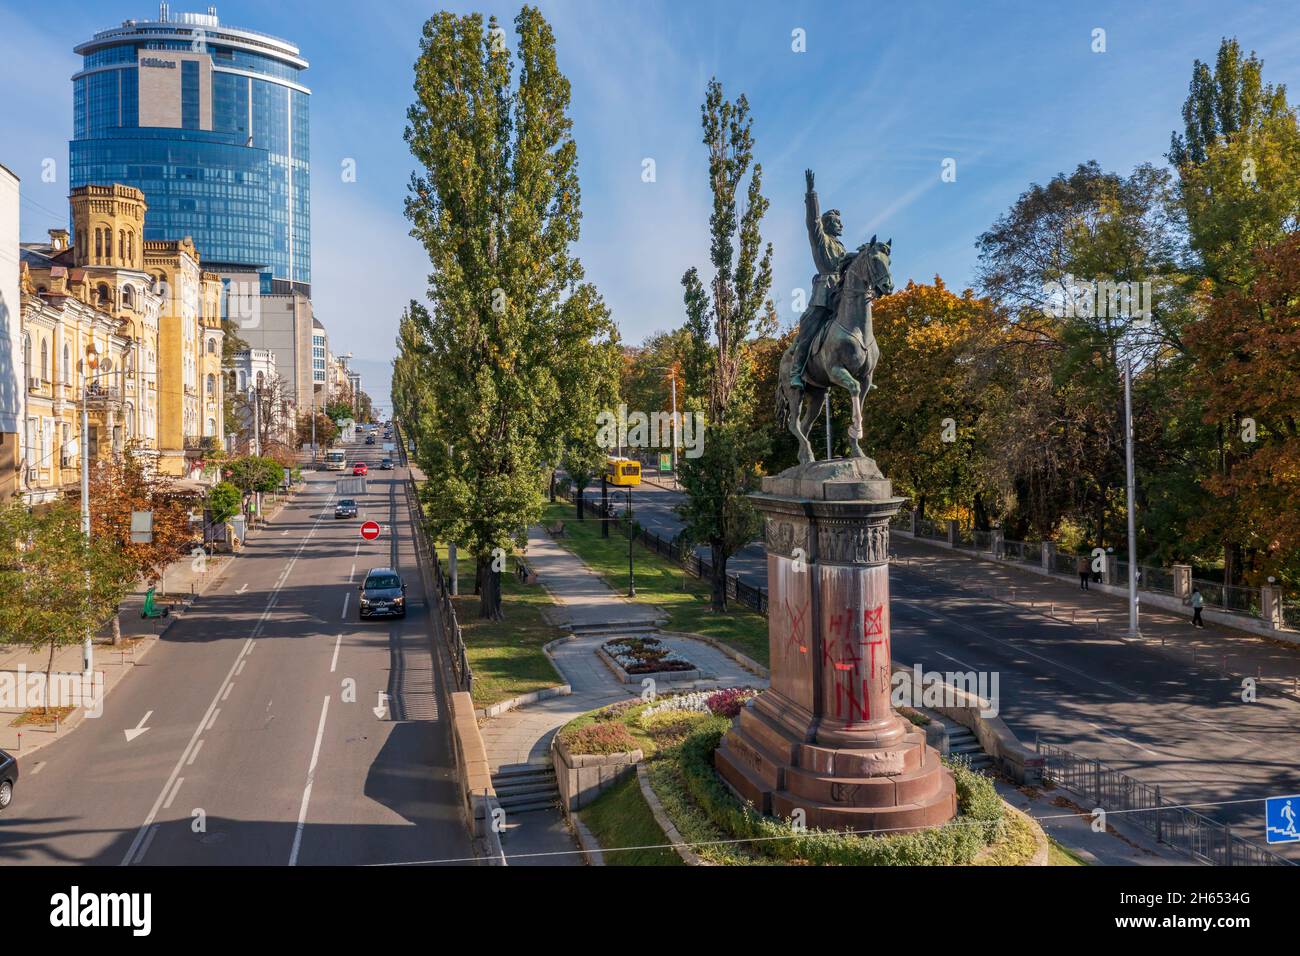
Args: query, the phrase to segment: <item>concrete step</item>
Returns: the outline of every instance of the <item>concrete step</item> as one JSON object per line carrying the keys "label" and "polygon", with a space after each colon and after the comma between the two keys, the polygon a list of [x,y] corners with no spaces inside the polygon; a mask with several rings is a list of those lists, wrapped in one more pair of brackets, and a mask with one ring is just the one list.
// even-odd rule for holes
{"label": "concrete step", "polygon": [[657,632],[659,626],[654,622],[632,622],[624,623],[612,622],[596,624],[574,624],[570,629],[575,636],[595,636],[599,635],[620,636],[650,636]]}
{"label": "concrete step", "polygon": [[559,792],[554,778],[527,783],[508,785],[493,785],[499,802],[508,797],[512,797],[553,794]]}
{"label": "concrete step", "polygon": [[498,800],[499,807],[507,811],[507,816],[524,813],[552,809],[556,807],[558,799],[558,794],[550,798],[538,800],[521,799],[517,801],[509,800]]}

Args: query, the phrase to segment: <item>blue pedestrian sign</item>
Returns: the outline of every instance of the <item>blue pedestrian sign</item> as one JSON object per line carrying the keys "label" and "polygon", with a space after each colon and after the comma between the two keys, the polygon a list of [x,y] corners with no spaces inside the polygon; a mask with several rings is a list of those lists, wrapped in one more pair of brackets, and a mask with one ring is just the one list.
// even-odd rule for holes
{"label": "blue pedestrian sign", "polygon": [[1281,843],[1300,842],[1300,795],[1266,798],[1266,843]]}

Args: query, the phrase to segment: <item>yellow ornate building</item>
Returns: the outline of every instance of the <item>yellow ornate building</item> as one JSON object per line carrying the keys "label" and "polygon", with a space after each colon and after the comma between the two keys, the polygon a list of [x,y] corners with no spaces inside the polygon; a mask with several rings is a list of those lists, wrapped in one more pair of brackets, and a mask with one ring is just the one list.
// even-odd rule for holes
{"label": "yellow ornate building", "polygon": [[145,267],[164,298],[159,337],[160,368],[158,377],[160,402],[159,430],[160,468],[168,474],[189,478],[201,464],[206,454],[224,448],[224,423],[221,411],[223,380],[221,373],[221,283],[218,275],[201,270],[199,252],[188,237],[180,240],[145,242]]}
{"label": "yellow ornate building", "polygon": [[[146,242],[143,238],[147,204],[140,190],[115,184],[74,188],[70,197],[75,243],[64,230],[51,230],[49,243],[22,243],[21,262],[24,379],[27,390],[26,430],[23,435],[23,491],[30,500],[44,500],[79,478],[79,414],[84,399],[90,412],[90,455],[119,453],[126,448],[154,458],[159,468],[172,475],[191,477],[208,450],[222,445],[220,279],[200,269],[198,252],[188,238],[173,242]],[[208,373],[213,373],[211,394],[207,392]]]}

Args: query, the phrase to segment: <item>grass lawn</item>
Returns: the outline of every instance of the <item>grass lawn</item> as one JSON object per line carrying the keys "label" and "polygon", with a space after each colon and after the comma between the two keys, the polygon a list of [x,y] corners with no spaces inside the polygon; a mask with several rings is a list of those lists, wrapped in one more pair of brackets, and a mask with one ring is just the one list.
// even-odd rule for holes
{"label": "grass lawn", "polygon": [[[552,605],[550,597],[540,585],[524,586],[512,572],[501,574],[503,621],[482,620],[478,617],[479,597],[473,593],[475,572],[474,562],[462,556],[458,561],[460,594],[454,599],[473,675],[472,698],[476,707],[483,707],[527,693],[559,685],[564,682],[542,650],[545,644],[563,635],[563,631],[546,622],[541,610]],[[447,571],[445,547],[438,545],[438,558]]]}
{"label": "grass lawn", "polygon": [[[660,607],[669,621],[667,629],[712,637],[732,647],[767,667],[769,658],[767,620],[761,615],[732,602],[725,614],[715,614],[710,607],[710,583],[696,578],[671,561],[636,542],[633,550],[637,601]],[[576,518],[576,507],[570,503],[558,501],[548,506],[544,520],[547,528],[564,521],[565,535],[557,541],[576,554],[593,569],[617,592],[626,594],[628,586],[628,545],[626,536],[613,524],[608,540],[601,537],[599,520],[589,517],[580,523]]]}
{"label": "grass lawn", "polygon": [[[685,865],[676,852],[662,845],[669,842],[655,820],[641,793],[636,774],[632,773],[629,777],[603,793],[578,815],[592,831],[606,852],[604,858],[606,864],[616,866],[680,866]],[[626,847],[637,848],[621,850]]]}
{"label": "grass lawn", "polygon": [[1086,866],[1091,865],[1071,850],[1049,836],[1048,866]]}

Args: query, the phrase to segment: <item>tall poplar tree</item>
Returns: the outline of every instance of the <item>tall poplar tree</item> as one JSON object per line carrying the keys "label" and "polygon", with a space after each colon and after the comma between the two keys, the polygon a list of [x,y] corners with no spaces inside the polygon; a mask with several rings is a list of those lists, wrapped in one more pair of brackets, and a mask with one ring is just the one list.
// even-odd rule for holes
{"label": "tall poplar tree", "polygon": [[682,277],[689,343],[683,362],[690,406],[705,413],[707,426],[701,456],[681,460],[681,480],[689,498],[680,508],[689,540],[709,544],[712,567],[712,608],[721,613],[726,607],[725,575],[728,558],[751,541],[759,529],[759,516],[744,496],[758,485],[758,465],[766,449],[767,436],[751,427],[749,408],[754,399],[752,370],[746,342],[772,308],[767,298],[771,285],[771,245],[763,246],[759,225],[769,205],[762,193],[762,165],[753,162],[752,120],[745,95],[729,102],[715,78],[708,85],[701,118],[708,155],[712,206],[710,224],[712,277],[706,289],[697,269],[692,267]]}
{"label": "tall poplar tree", "polygon": [[612,398],[616,371],[609,312],[569,247],[579,238],[580,204],[576,146],[571,133],[569,84],[557,66],[553,30],[535,8],[525,6],[514,20],[517,48],[512,56],[504,30],[494,18],[439,12],[425,23],[405,138],[420,168],[411,178],[405,213],[430,259],[429,308],[412,305],[408,332],[419,344],[420,408],[406,406],[403,419],[417,413],[421,430],[417,459],[425,473],[424,508],[437,536],[462,544],[476,559],[483,617],[501,617],[500,559],[521,545],[527,526],[540,518],[544,506],[546,467],[576,443],[594,441],[597,409]]}

